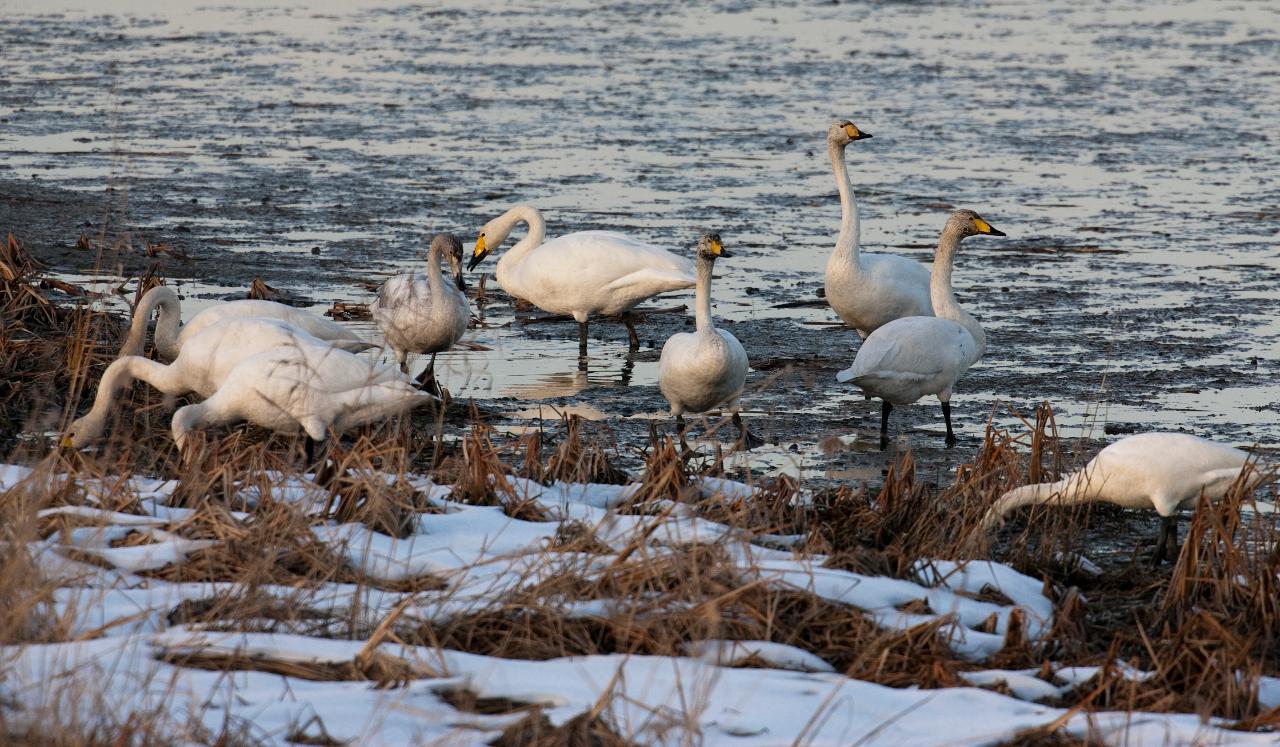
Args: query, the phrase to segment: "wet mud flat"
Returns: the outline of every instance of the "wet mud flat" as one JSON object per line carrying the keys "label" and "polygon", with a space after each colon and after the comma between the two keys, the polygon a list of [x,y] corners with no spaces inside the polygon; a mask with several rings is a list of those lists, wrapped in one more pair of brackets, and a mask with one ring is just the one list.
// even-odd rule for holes
{"label": "wet mud flat", "polygon": [[[99,15],[49,6],[18,8],[0,28],[0,43],[13,63],[0,91],[0,222],[64,279],[110,291],[153,269],[184,294],[188,315],[205,303],[242,295],[255,277],[322,311],[334,302],[367,303],[382,277],[418,265],[430,233],[449,229],[469,242],[482,223],[520,201],[543,209],[550,235],[593,228],[618,229],[690,253],[700,229],[718,229],[736,257],[717,265],[714,312],[752,357],[744,415],[769,446],[729,460],[731,475],[792,475],[816,490],[854,480],[876,483],[896,454],[911,449],[920,478],[946,485],[979,444],[986,421],[1015,430],[1041,400],[1054,404],[1062,431],[1089,452],[1105,438],[1151,429],[1181,429],[1240,445],[1280,446],[1280,255],[1280,153],[1266,124],[1280,114],[1277,9],[1184,7],[1160,14],[1144,3],[1053,11],[1060,37],[1046,41],[1039,8],[834,5],[759,9],[731,3],[698,9],[657,4],[608,9],[568,3],[552,8],[462,7],[371,9],[105,7]],[[894,410],[892,450],[877,449],[878,405],[834,381],[859,344],[817,296],[840,214],[822,136],[831,119],[850,117],[876,138],[848,150],[866,250],[896,252],[927,262],[949,207],[975,208],[1011,237],[965,241],[955,269],[958,297],[988,331],[987,355],[962,379],[953,402],[961,444],[943,450],[940,411],[934,400]],[[641,326],[642,350],[629,356],[620,325],[595,322],[586,372],[578,368],[575,325],[516,311],[490,278],[469,349],[442,356],[445,383],[461,400],[475,399],[492,423],[516,434],[575,411],[590,421],[587,431],[616,444],[619,466],[635,469],[652,424],[671,429],[656,382],[661,341],[693,324],[689,311],[648,312]],[[692,292],[655,298],[646,309],[692,306]],[[479,28],[495,53],[473,54]],[[349,323],[376,340],[376,328],[357,319]]]}

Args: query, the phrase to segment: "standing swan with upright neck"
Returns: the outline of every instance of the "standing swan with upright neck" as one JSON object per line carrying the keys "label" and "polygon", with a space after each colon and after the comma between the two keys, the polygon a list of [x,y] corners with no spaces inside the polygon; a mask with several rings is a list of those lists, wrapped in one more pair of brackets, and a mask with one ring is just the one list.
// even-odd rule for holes
{"label": "standing swan with upright neck", "polygon": [[549,312],[572,315],[579,325],[579,354],[585,358],[587,351],[587,323],[591,315],[622,315],[628,331],[631,351],[639,348],[639,340],[630,311],[637,305],[654,295],[695,286],[692,263],[664,249],[612,231],[585,231],[572,233],[544,242],[545,224],[539,210],[526,205],[519,205],[487,223],[480,231],[468,270],[474,270],[487,255],[499,247],[518,223],[525,222],[528,227],[528,234],[503,255],[496,265],[496,279],[505,291]]}
{"label": "standing swan with upright neck", "polygon": [[828,148],[840,196],[842,213],[841,226],[835,249],[827,263],[825,278],[825,296],[829,304],[846,324],[864,338],[880,327],[895,319],[914,316],[932,316],[934,312],[930,296],[930,273],[921,263],[893,254],[862,254],[859,247],[860,227],[857,208],[845,160],[845,149],[850,142],[872,137],[847,120],[833,124],[828,133]]}
{"label": "standing swan with upright neck", "polygon": [[947,431],[946,444],[951,447],[956,441],[952,427],[949,401],[954,384],[984,354],[986,337],[978,321],[959,306],[953,294],[951,279],[955,253],[962,238],[979,234],[1006,236],[971,210],[956,210],[949,217],[936,250],[931,283],[931,301],[938,316],[913,316],[893,320],[869,335],[859,349],[852,366],[836,375],[839,382],[851,381],[869,396],[882,398],[881,449],[888,444],[888,419],[893,406],[912,403],[929,394],[937,395],[941,404]]}
{"label": "standing swan with upright neck", "polygon": [[[430,354],[430,361],[421,379],[428,390],[440,394],[434,373],[436,354],[452,347],[465,333],[470,314],[461,267],[463,251],[461,242],[452,234],[439,234],[433,238],[428,253],[426,277],[415,272],[395,276],[385,281],[370,309],[387,342],[395,352],[401,372],[408,374],[408,357],[409,353]],[[453,283],[446,282],[441,273],[441,256],[449,259]]]}
{"label": "standing swan with upright neck", "polygon": [[321,340],[340,341],[359,344],[361,350],[374,347],[343,326],[306,311],[275,302],[263,300],[239,300],[220,303],[200,311],[185,325],[180,325],[180,300],[173,288],[158,286],[145,293],[134,312],[129,334],[119,353],[120,357],[144,354],[147,323],[152,312],[160,308],[155,331],[155,346],[159,358],[170,361],[176,359],[185,342],[209,326],[222,323],[231,319],[252,317],[282,320]]}
{"label": "standing swan with upright neck", "polygon": [[670,337],[663,347],[660,360],[660,388],[671,407],[671,413],[676,417],[682,443],[684,427],[683,416],[684,412],[701,413],[725,403],[733,410],[733,421],[739,430],[739,446],[749,448],[763,443],[747,430],[737,410],[749,366],[747,354],[739,341],[730,333],[715,327],[710,308],[710,289],[715,259],[732,256],[724,249],[719,234],[707,233],[701,237],[697,250],[696,331],[691,333],[679,333]]}
{"label": "standing swan with upright neck", "polygon": [[1215,502],[1223,497],[1248,463],[1249,453],[1186,434],[1157,432],[1129,436],[1105,447],[1078,472],[1056,482],[1028,485],[1007,492],[990,507],[980,529],[985,532],[999,527],[1008,513],[1022,506],[1046,504],[1067,506],[1092,502],[1106,502],[1127,508],[1154,509],[1163,519],[1161,536],[1154,557],[1157,562],[1166,558],[1176,546],[1176,514],[1178,510],[1193,507],[1201,496]]}
{"label": "standing swan with upright neck", "polygon": [[356,352],[367,346],[362,342],[342,341],[331,343],[319,339],[279,319],[242,318],[225,320],[202,330],[188,339],[172,363],[167,365],[136,355],[123,356],[111,363],[102,375],[91,411],[70,425],[62,441],[63,448],[80,448],[100,438],[115,400],[124,389],[136,380],[144,381],[165,394],[175,396],[193,392],[206,397],[212,395],[240,362],[256,354],[283,346],[312,345],[324,348],[334,346]]}

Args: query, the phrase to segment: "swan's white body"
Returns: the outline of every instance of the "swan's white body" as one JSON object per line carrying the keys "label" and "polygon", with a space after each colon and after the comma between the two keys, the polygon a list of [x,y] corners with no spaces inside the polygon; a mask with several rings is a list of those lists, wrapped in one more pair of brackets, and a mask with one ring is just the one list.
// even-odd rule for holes
{"label": "swan's white body", "polygon": [[443,249],[433,244],[428,257],[428,267],[425,275],[415,272],[395,276],[385,281],[370,309],[388,344],[394,350],[403,371],[410,353],[433,355],[451,348],[465,333],[470,315],[470,309],[466,294],[451,280],[446,280],[441,271],[440,257]]}
{"label": "swan's white body", "polygon": [[180,301],[174,289],[159,285],[144,295],[135,311],[128,337],[120,352],[120,356],[142,355],[145,346],[146,326],[152,311],[159,307],[155,333],[155,345],[159,357],[165,360],[174,360],[187,341],[207,328],[230,320],[250,317],[281,320],[319,339],[359,344],[361,350],[375,347],[362,340],[352,331],[337,323],[306,311],[275,302],[263,300],[241,300],[224,302],[204,309],[180,328]]}
{"label": "swan's white body", "polygon": [[112,405],[121,391],[135,380],[142,380],[164,393],[173,396],[194,392],[205,397],[212,395],[240,362],[254,355],[280,347],[306,345],[327,349],[332,346],[357,351],[367,346],[362,342],[339,341],[331,343],[317,338],[278,319],[235,318],[207,327],[187,340],[171,364],[165,365],[141,356],[124,356],[111,363],[101,377],[92,410],[68,428],[64,444],[78,448],[100,437]]}
{"label": "swan's white body", "polygon": [[581,324],[596,314],[614,315],[628,311],[643,301],[657,294],[692,287],[696,283],[691,262],[663,248],[612,231],[586,231],[567,234],[544,242],[545,223],[539,211],[529,206],[520,205],[488,223],[482,231],[483,253],[497,248],[519,222],[526,222],[529,232],[498,260],[495,277],[505,291],[546,311],[570,315]]}
{"label": "swan's white body", "polygon": [[998,526],[1009,512],[1023,505],[1050,503],[1068,505],[1092,502],[1106,502],[1128,508],[1153,509],[1162,517],[1170,517],[1179,509],[1193,507],[1201,495],[1210,500],[1221,499],[1239,475],[1250,457],[1246,452],[1197,437],[1178,433],[1147,433],[1126,437],[1104,448],[1080,471],[1056,482],[1028,485],[1005,493],[988,511],[983,522],[984,530]]}
{"label": "swan's white body", "polygon": [[931,284],[932,302],[938,316],[915,316],[893,320],[871,333],[860,347],[851,366],[837,374],[837,381],[854,383],[868,395],[878,397],[893,405],[910,404],[929,394],[937,395],[941,402],[949,402],[954,385],[985,351],[985,336],[979,323],[957,304],[950,284],[955,251],[964,234],[953,216],[944,230],[935,259]]}
{"label": "swan's white body", "polygon": [[935,313],[930,297],[930,271],[919,262],[893,254],[862,254],[859,247],[860,229],[857,207],[845,160],[845,150],[853,135],[862,136],[850,122],[833,125],[828,136],[829,152],[840,195],[842,213],[841,226],[835,249],[828,260],[825,276],[825,296],[829,304],[845,323],[864,338],[887,323],[903,317],[931,316]]}
{"label": "swan's white body", "polygon": [[712,261],[699,258],[696,297],[696,332],[674,334],[665,342],[660,359],[660,389],[670,405],[672,415],[705,412],[723,404],[736,409],[738,399],[743,389],[749,365],[747,354],[740,342],[730,333],[715,327],[710,308],[710,285],[712,277]]}
{"label": "swan's white body", "polygon": [[382,365],[330,346],[304,343],[274,349],[245,359],[232,369],[217,390],[206,401],[178,409],[172,420],[173,437],[181,450],[189,433],[196,428],[245,421],[282,433],[304,432],[314,441],[323,441],[330,429],[339,434],[349,429],[411,410],[437,398],[421,390],[394,366]]}

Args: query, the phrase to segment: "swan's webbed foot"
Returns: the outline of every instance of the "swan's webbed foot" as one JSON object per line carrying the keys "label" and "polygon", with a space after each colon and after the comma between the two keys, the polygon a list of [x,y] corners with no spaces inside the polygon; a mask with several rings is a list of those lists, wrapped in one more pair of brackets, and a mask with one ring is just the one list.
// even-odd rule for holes
{"label": "swan's webbed foot", "polygon": [[732,417],[733,424],[738,428],[739,436],[736,447],[739,451],[748,451],[766,444],[765,440],[748,430],[739,413],[735,412]]}

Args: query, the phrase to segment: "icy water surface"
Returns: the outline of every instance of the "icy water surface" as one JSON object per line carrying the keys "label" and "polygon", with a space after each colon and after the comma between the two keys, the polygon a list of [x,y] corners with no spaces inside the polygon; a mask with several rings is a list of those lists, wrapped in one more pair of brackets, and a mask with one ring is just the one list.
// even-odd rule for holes
{"label": "icy water surface", "polygon": [[[754,458],[752,469],[842,478],[877,475],[885,457],[874,449],[879,406],[833,381],[858,346],[826,306],[778,307],[815,296],[839,226],[839,204],[823,138],[832,120],[848,117],[876,137],[848,148],[866,248],[927,260],[950,206],[974,208],[1010,237],[966,240],[954,275],[960,297],[989,333],[986,357],[962,380],[954,400],[962,445],[943,453],[935,401],[895,411],[896,446],[910,446],[941,473],[971,454],[988,414],[1004,425],[1048,399],[1069,436],[1174,427],[1240,444],[1280,445],[1280,250],[1280,142],[1280,4],[1239,2],[1039,4],[827,3],[771,6],[643,4],[601,9],[590,3],[388,5],[148,2],[1,2],[0,228],[16,232],[63,273],[135,276],[153,261],[140,249],[146,240],[177,245],[188,257],[162,256],[164,274],[182,281],[189,304],[242,291],[254,276],[319,304],[367,301],[380,278],[418,265],[429,234],[448,229],[470,242],[483,222],[522,201],[543,209],[550,235],[591,228],[615,228],[680,251],[691,251],[701,229],[717,229],[736,256],[717,265],[716,313],[757,362],[744,403],[770,445]],[[640,329],[646,348],[628,360],[623,329],[607,321],[594,324],[589,371],[576,370],[576,328],[567,323],[523,323],[503,297],[495,297],[469,339],[481,347],[441,358],[453,392],[493,401],[514,427],[565,406],[615,422],[622,438],[640,438],[665,407],[656,387],[658,347],[692,319],[684,312],[654,313]],[[97,253],[71,248],[79,234],[114,236],[131,231],[135,248]],[[651,309],[693,304],[689,292],[653,300]]]}

